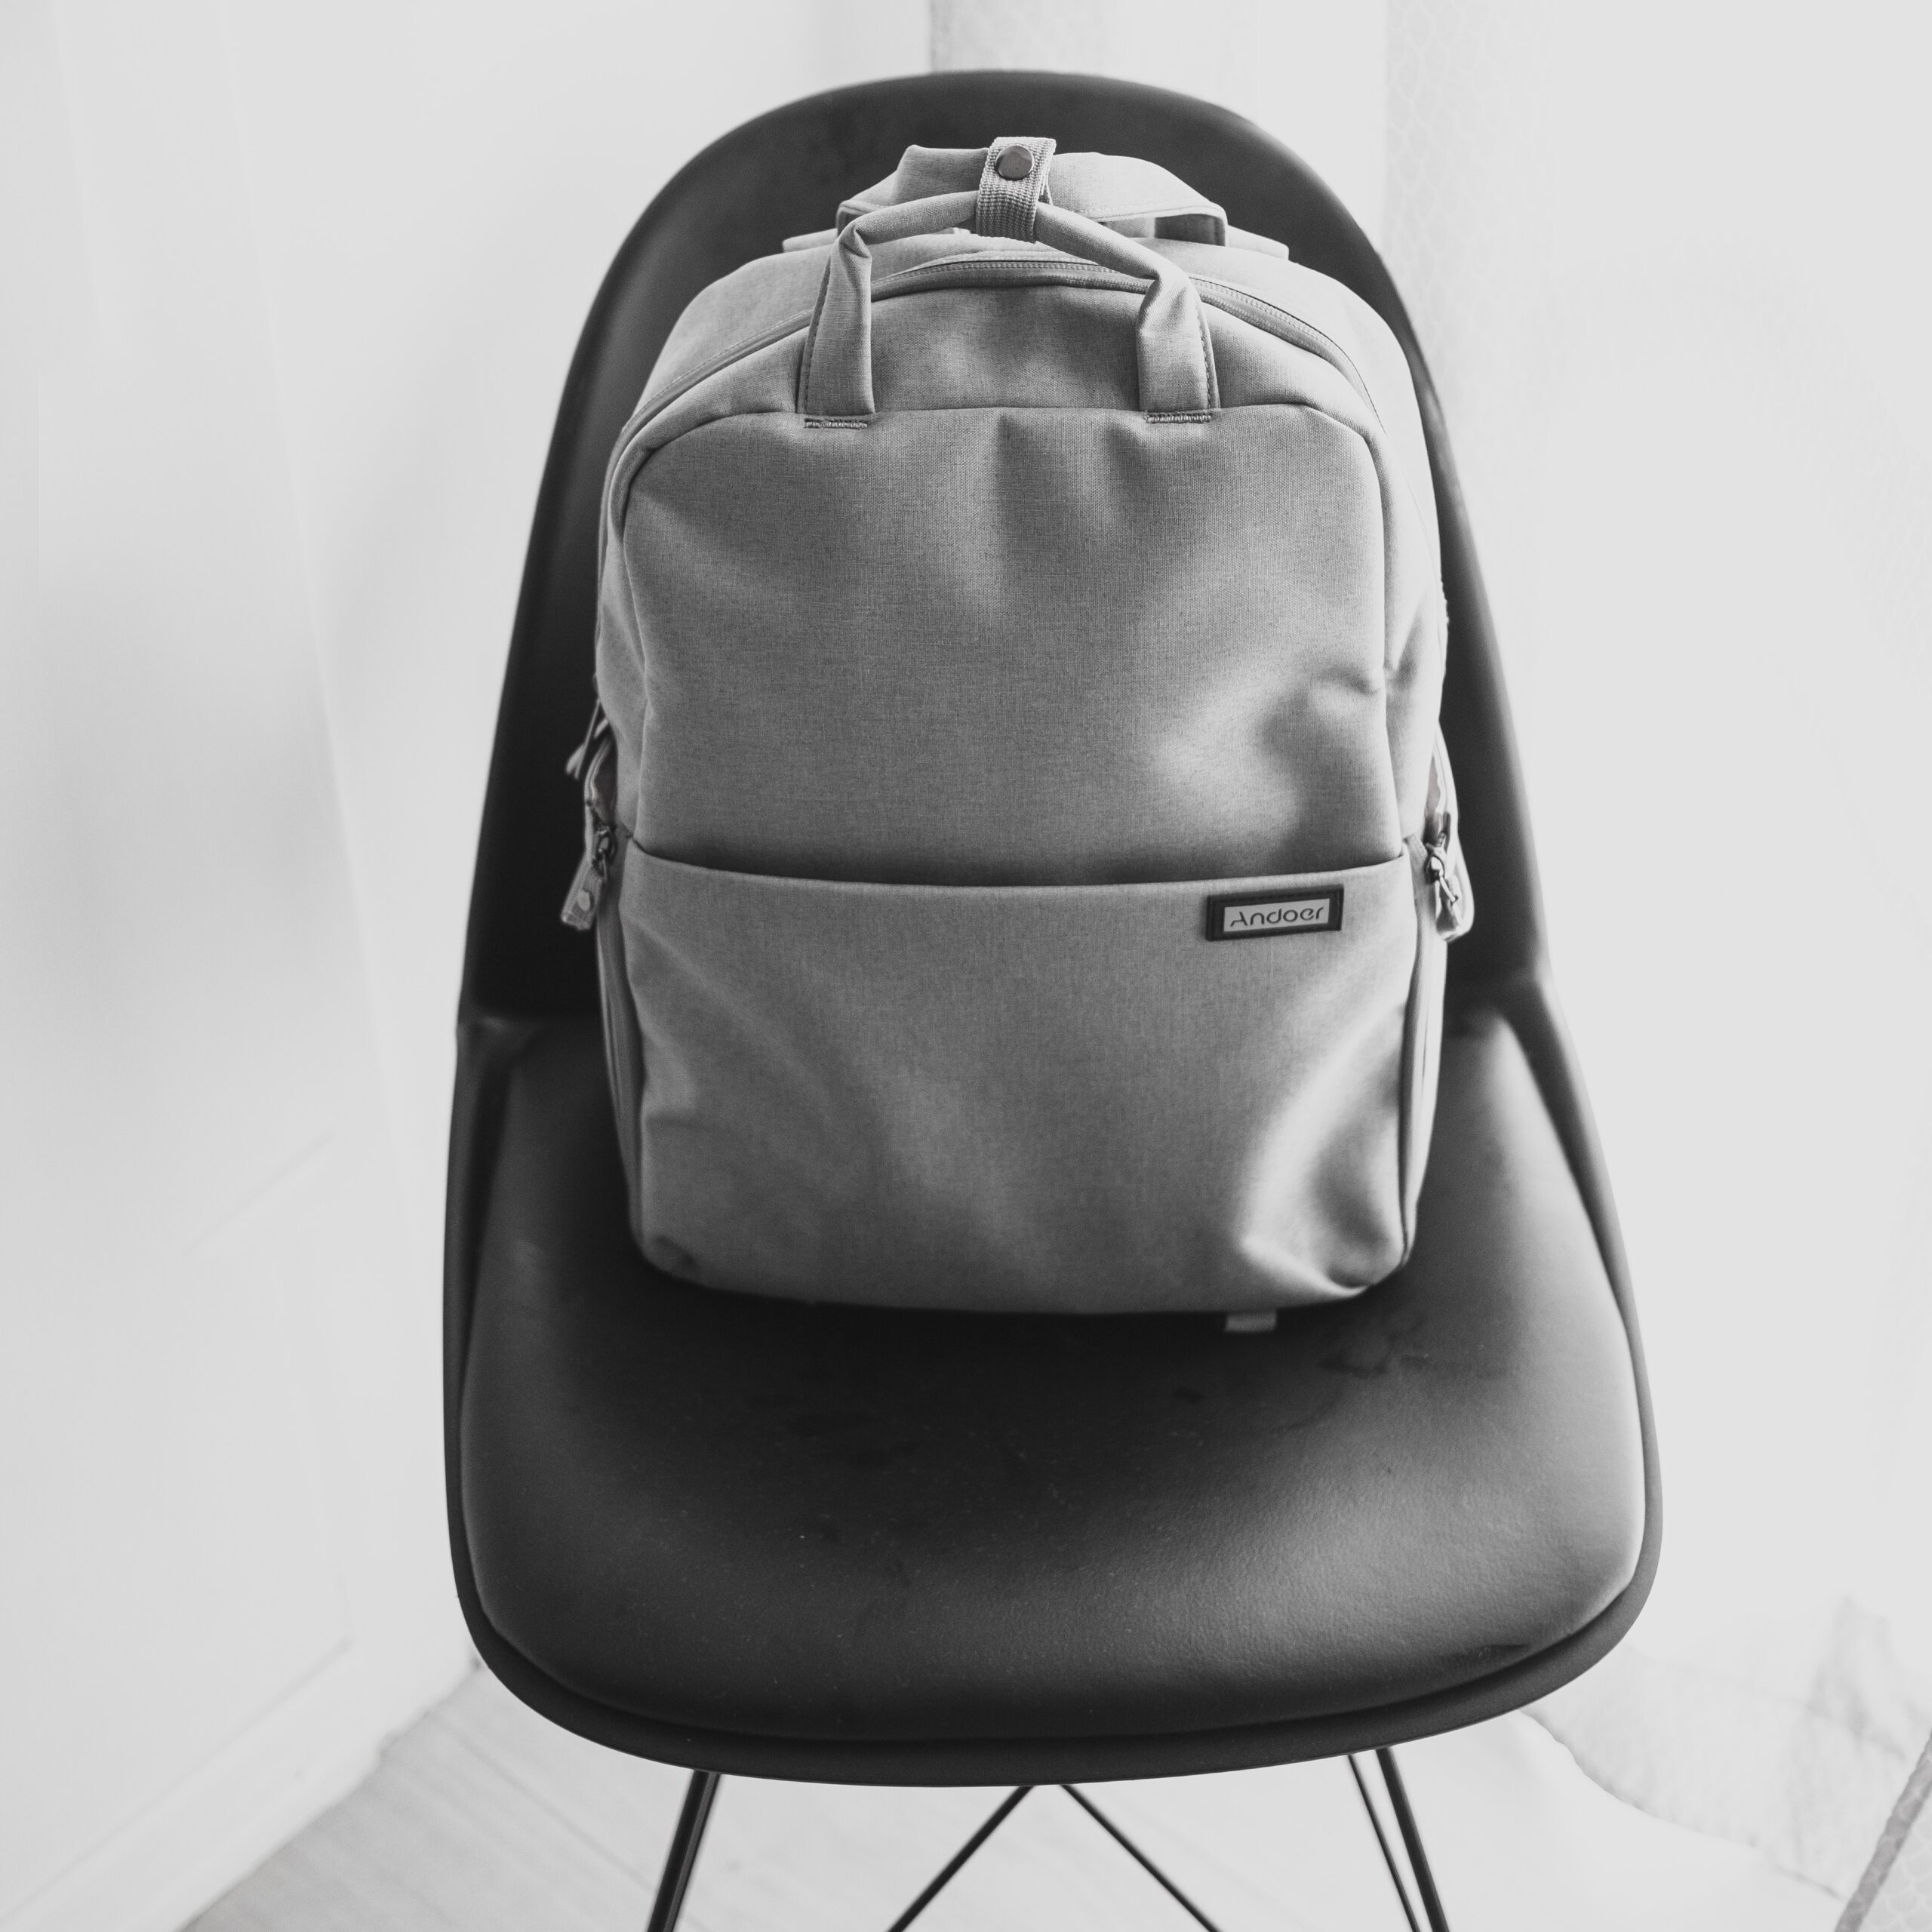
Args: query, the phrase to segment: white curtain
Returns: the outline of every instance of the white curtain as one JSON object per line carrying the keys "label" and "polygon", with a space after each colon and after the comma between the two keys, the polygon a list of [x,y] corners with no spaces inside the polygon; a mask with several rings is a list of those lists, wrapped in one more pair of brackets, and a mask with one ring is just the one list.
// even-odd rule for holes
{"label": "white curtain", "polygon": [[1706,1],[1563,10],[1521,0],[1391,0],[1386,248],[1442,386],[1505,640],[1542,851],[1555,959],[1609,1151],[1649,1344],[1665,1466],[1666,1554],[1652,1606],[1628,1644],[1540,1714],[1600,1781],[1650,1810],[1749,1844],[1841,1897],[1853,1890],[1932,1725],[1927,1315],[1932,1302],[1932,1041],[1923,737],[1932,717],[1932,368],[1926,358],[1924,14],[1874,1],[1831,11]]}
{"label": "white curtain", "polygon": [[[1382,180],[1337,182],[1383,242],[1441,388],[1503,636],[1540,844],[1555,964],[1602,1130],[1634,1266],[1659,1416],[1666,1488],[1665,1556],[1651,1609],[1609,1662],[1538,1712],[1592,1775],[1626,1799],[1684,1825],[1745,1842],[1842,1899],[1847,1927],[1932,1924],[1932,1829],[1924,1749],[1932,1718],[1932,1384],[1927,1337],[1932,1302],[1932,788],[1921,747],[1932,722],[1932,279],[1927,274],[1928,16],[1897,0],[1806,7],[1706,0],[1553,8],[1538,0],[1355,0],[1281,11],[1223,0],[1192,11],[1187,52],[1155,58],[1154,8],[1094,0],[1026,9],[933,0],[939,63],[1086,66],[1211,93],[1257,117],[1321,167],[1348,143],[1310,103],[1333,49],[1374,49],[1380,97],[1338,96],[1384,146]],[[1226,58],[1259,32],[1275,35],[1258,66]]]}

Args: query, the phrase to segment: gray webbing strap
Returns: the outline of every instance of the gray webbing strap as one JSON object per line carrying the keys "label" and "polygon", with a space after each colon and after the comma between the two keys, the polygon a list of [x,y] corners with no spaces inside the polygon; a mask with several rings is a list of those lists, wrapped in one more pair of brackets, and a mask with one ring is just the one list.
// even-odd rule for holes
{"label": "gray webbing strap", "polygon": [[989,146],[978,187],[974,226],[980,235],[1029,242],[1034,238],[1035,211],[1041,199],[1051,200],[1047,188],[1048,171],[1056,144],[1051,137],[1004,137]]}

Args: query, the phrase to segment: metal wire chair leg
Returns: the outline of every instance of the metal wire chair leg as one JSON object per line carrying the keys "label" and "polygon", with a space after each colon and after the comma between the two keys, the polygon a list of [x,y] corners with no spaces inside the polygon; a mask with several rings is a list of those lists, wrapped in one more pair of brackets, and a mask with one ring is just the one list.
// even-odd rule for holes
{"label": "metal wire chair leg", "polygon": [[1364,1808],[1399,1901],[1408,1932],[1422,1932],[1405,1881],[1358,1758],[1352,1753],[1346,1760]]}
{"label": "metal wire chair leg", "polygon": [[708,1820],[721,1780],[720,1774],[701,1770],[693,1772],[672,1836],[646,1932],[674,1932],[697,1860]]}
{"label": "metal wire chair leg", "polygon": [[888,1932],[905,1932],[1030,1792],[1034,1787],[1023,1786],[1015,1788],[900,1915],[895,1919]]}
{"label": "metal wire chair leg", "polygon": [[1377,1755],[1396,1817],[1431,1932],[1450,1932],[1422,1838],[1392,1749],[1378,1749]]}
{"label": "metal wire chair leg", "polygon": [[[706,1825],[722,1778],[718,1774],[694,1770],[687,1789],[647,1927],[647,1932],[675,1932],[699,1856]],[[1392,1749],[1381,1749],[1375,1753],[1431,1932],[1450,1932],[1414,1814]],[[903,1932],[1024,1798],[1031,1789],[1023,1786],[1011,1793],[897,1921],[892,1932]],[[1348,1762],[1412,1932],[1418,1932],[1407,1890],[1357,1759],[1351,1755]],[[1069,1786],[1066,1792],[1131,1852],[1199,1923],[1209,1924],[1204,1915],[1079,1791]]]}
{"label": "metal wire chair leg", "polygon": [[1137,1862],[1206,1932],[1218,1932],[1215,1924],[1192,1900],[1136,1844],[1077,1786],[1069,1784],[1061,1788]]}

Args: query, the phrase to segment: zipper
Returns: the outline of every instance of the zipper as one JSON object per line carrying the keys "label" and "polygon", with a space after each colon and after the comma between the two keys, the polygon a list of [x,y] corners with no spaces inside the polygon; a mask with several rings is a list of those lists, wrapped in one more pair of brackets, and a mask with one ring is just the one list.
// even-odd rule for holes
{"label": "zipper", "polygon": [[[1144,285],[1141,281],[1096,263],[1052,258],[1036,262],[1003,255],[978,254],[946,258],[910,268],[884,278],[874,291],[875,300],[919,292],[959,275],[977,280],[974,271],[996,270],[986,278],[989,285],[1012,286],[1052,283],[1111,287],[1132,293]],[[1354,361],[1334,339],[1306,319],[1249,292],[1206,277],[1192,276],[1199,298],[1303,349],[1337,370],[1381,423],[1369,390]]]}
{"label": "zipper", "polygon": [[1210,280],[1196,279],[1197,290],[1203,300],[1301,348],[1337,370],[1358,394],[1386,433],[1365,381],[1352,358],[1333,337],[1303,318],[1247,291]]}
{"label": "zipper", "polygon": [[1460,846],[1455,788],[1444,742],[1438,729],[1430,767],[1422,842],[1424,878],[1430,888],[1435,926],[1444,940],[1454,940],[1468,931],[1474,922],[1473,898]]}
{"label": "zipper", "polygon": [[[1134,292],[1143,284],[1113,269],[1070,258],[1029,261],[977,254],[923,264],[886,277],[872,289],[873,300],[924,292],[965,272],[970,276],[995,266],[1007,272],[989,278],[993,286],[1089,284]],[[1308,352],[1336,369],[1381,422],[1367,386],[1352,360],[1334,339],[1305,319],[1258,297],[1211,279],[1194,278],[1201,299]],[[638,435],[652,420],[706,379],[811,326],[813,311],[803,309],[756,335],[734,343],[638,406],[619,435],[607,474],[607,486],[623,466]]]}
{"label": "zipper", "polygon": [[600,699],[596,701],[583,741],[565,765],[567,774],[583,781],[585,830],[584,851],[560,915],[563,923],[574,930],[586,932],[594,927],[620,841],[615,820],[614,737]]}

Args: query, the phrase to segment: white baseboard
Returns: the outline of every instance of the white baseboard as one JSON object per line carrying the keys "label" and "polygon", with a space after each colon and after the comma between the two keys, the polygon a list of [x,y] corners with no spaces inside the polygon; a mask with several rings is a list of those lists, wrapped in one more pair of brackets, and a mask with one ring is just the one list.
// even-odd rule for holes
{"label": "white baseboard", "polygon": [[0,1932],[175,1932],[239,1881],[312,1819],[346,1794],[374,1765],[383,1737],[365,1689],[362,1660],[352,1648],[337,1654],[212,1759],[27,1900],[0,1924]]}

